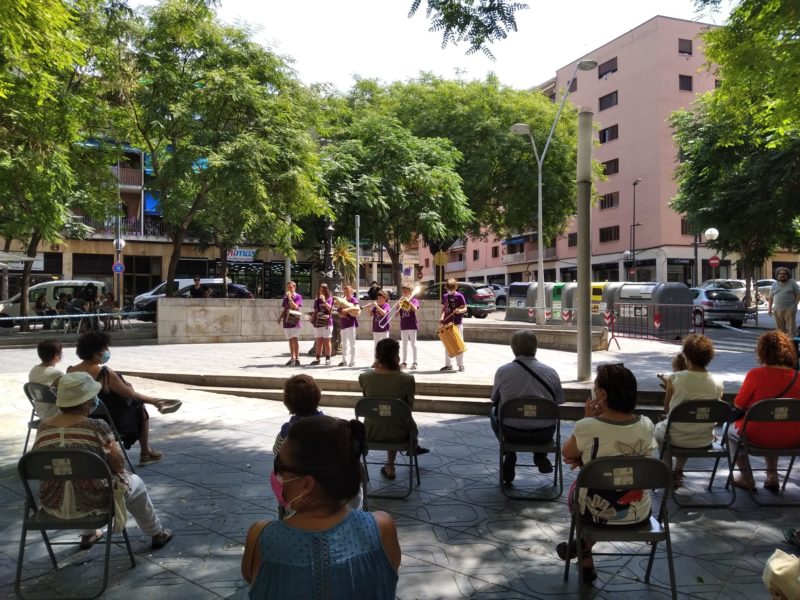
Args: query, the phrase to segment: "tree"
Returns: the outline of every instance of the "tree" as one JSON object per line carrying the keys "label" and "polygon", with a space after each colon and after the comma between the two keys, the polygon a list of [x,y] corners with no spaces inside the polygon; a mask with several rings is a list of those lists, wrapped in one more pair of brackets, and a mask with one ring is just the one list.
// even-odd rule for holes
{"label": "tree", "polygon": [[358,118],[328,145],[323,148],[322,166],[329,198],[338,223],[349,233],[356,214],[360,215],[365,236],[384,245],[392,262],[394,284],[399,286],[401,282],[401,248],[417,234],[430,238],[441,238],[449,234],[462,234],[473,217],[461,188],[461,179],[455,171],[460,154],[447,140],[416,137],[392,118],[377,114],[366,114]]}
{"label": "tree", "polygon": [[173,281],[184,240],[193,224],[198,227],[216,222],[216,235],[223,247],[253,233],[255,224],[266,231],[279,231],[286,217],[325,211],[316,194],[316,157],[309,133],[308,98],[284,60],[251,41],[247,31],[221,25],[207,4],[190,0],[166,0],[148,12],[146,21],[135,21],[133,31],[132,70],[121,77],[124,101],[130,116],[134,140],[152,156],[154,190],[158,190],[164,222],[173,243],[167,281]]}
{"label": "tree", "polygon": [[[496,41],[505,39],[510,31],[517,31],[515,12],[529,8],[527,4],[500,0],[427,0],[426,16],[432,21],[430,31],[443,33],[442,47],[463,42],[469,43],[467,54],[472,54],[480,50],[489,57],[494,58],[487,46]],[[422,4],[421,0],[413,0],[408,17],[414,17]]]}
{"label": "tree", "polygon": [[355,251],[355,247],[347,238],[339,237],[334,240],[332,248],[332,257],[334,269],[340,273],[343,279],[343,283],[357,286],[357,268]]}

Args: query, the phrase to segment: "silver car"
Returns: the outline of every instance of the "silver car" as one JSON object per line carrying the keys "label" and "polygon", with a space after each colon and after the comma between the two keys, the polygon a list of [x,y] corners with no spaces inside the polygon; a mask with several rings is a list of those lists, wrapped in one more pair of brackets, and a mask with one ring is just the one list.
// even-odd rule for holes
{"label": "silver car", "polygon": [[691,288],[694,299],[693,324],[697,327],[701,327],[706,323],[712,321],[729,321],[732,326],[741,327],[745,319],[746,311],[744,304],[732,291],[718,288]]}

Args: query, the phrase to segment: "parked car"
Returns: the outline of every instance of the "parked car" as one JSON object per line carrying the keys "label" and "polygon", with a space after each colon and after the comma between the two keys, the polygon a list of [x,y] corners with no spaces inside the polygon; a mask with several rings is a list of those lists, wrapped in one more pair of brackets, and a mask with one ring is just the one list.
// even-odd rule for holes
{"label": "parked car", "polygon": [[[211,298],[218,298],[223,297],[232,298],[253,299],[254,296],[244,285],[231,283],[227,283],[227,293],[222,294],[223,286],[221,279],[215,283],[204,284],[206,288],[211,289]],[[151,313],[137,317],[139,320],[156,322],[157,318],[157,306],[158,298],[164,297],[164,293],[157,296],[152,296],[134,304],[134,310]],[[177,291],[174,297],[179,298],[189,298],[191,285],[184,287]]]}
{"label": "parked car", "polygon": [[698,328],[711,321],[729,321],[732,326],[740,328],[745,319],[746,311],[744,304],[731,290],[716,288],[691,288],[694,299],[693,302],[696,308],[693,313],[693,324]]}
{"label": "parked car", "polygon": [[[66,294],[73,297],[77,296],[87,285],[94,284],[97,289],[98,296],[107,292],[104,282],[93,280],[53,280],[31,286],[28,291],[28,316],[36,316],[34,306],[39,296],[44,296],[49,305],[54,308],[61,294]],[[0,317],[20,317],[21,294],[17,294],[0,304]],[[12,327],[16,324],[11,321],[0,321],[0,327]]]}
{"label": "parked car", "polygon": [[497,310],[505,310],[507,303],[507,287],[497,284],[490,284],[495,293],[495,301]]}
{"label": "parked car", "polygon": [[[485,318],[492,312],[496,311],[495,296],[494,290],[489,286],[484,284],[463,282],[458,282],[458,291],[462,293],[466,299],[468,310],[467,317]],[[425,300],[431,300],[440,301],[444,284],[439,283],[428,286],[423,292],[421,297]]]}
{"label": "parked car", "polygon": [[701,283],[698,287],[704,289],[722,289],[730,291],[737,296],[738,300],[744,300],[746,293],[746,281],[739,279],[710,279]]}
{"label": "parked car", "polygon": [[[148,298],[155,296],[156,297],[165,295],[167,282],[163,281],[147,292],[137,295],[134,299],[134,304],[141,302]],[[173,280],[175,284],[175,289],[179,290],[185,287],[193,284],[193,278],[177,278]],[[221,283],[223,278],[201,278],[201,284],[206,285],[213,283]]]}
{"label": "parked car", "polygon": [[772,285],[777,281],[771,278],[761,279],[756,281],[756,287],[758,292],[762,298],[763,302],[769,300],[771,293],[771,289]]}

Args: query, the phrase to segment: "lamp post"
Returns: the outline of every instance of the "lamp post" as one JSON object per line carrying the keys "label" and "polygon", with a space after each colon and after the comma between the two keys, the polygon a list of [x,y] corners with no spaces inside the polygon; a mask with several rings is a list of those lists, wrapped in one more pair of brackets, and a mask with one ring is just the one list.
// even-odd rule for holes
{"label": "lamp post", "polygon": [[[716,228],[712,227],[705,230],[703,234],[707,241],[711,241],[712,242],[718,239],[719,235],[719,231]],[[715,270],[712,273],[712,280],[714,277],[716,268],[711,267]]]}
{"label": "lamp post", "polygon": [[636,220],[636,187],[642,182],[642,178],[636,178],[632,184],[633,191],[632,208],[632,220],[630,240],[631,240],[631,252],[633,267],[633,280],[634,282],[638,281],[638,277],[636,257],[636,244],[635,237],[636,227],[640,225]]}
{"label": "lamp post", "polygon": [[[702,271],[701,262],[699,258],[699,250],[701,234],[696,232],[694,239],[694,256],[695,266],[693,276],[693,283],[694,287],[699,286],[702,281]],[[719,232],[715,227],[710,227],[703,232],[702,234],[706,239],[708,241],[715,241],[719,236]],[[712,280],[714,274],[712,271]]]}
{"label": "lamp post", "polygon": [[537,251],[538,263],[536,319],[537,325],[544,325],[545,319],[544,276],[543,216],[542,200],[543,182],[542,176],[544,160],[565,103],[578,70],[588,71],[594,69],[598,64],[592,60],[585,60],[577,63],[570,78],[567,83],[562,99],[540,156],[538,152],[532,133],[531,127],[526,123],[516,123],[510,127],[510,131],[515,134],[528,137],[532,147],[537,166]]}

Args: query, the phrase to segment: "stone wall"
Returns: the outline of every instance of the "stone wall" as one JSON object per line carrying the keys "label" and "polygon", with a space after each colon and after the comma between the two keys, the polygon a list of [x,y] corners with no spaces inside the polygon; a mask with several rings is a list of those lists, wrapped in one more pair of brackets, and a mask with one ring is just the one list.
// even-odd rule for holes
{"label": "stone wall", "polygon": [[[276,341],[285,339],[283,328],[277,321],[281,311],[281,299],[212,299],[158,298],[158,344]],[[523,323],[464,319],[464,342],[478,342],[508,345],[514,332],[521,328],[534,328]],[[540,347],[572,351],[576,351],[576,335],[574,327],[545,326],[536,329]],[[437,339],[438,322],[441,312],[438,304],[428,300],[418,312],[420,339]],[[608,333],[606,328],[593,328],[592,345],[594,350],[605,350],[608,346]],[[372,339],[371,320],[367,312],[363,310],[358,333],[358,339]],[[310,321],[304,320],[301,332],[301,340],[310,340],[314,337]],[[392,336],[399,340],[399,317],[395,317],[391,323]],[[310,314],[310,310],[305,307],[304,313]]]}

